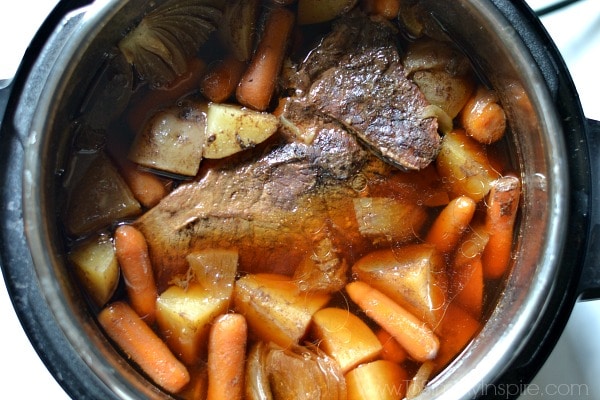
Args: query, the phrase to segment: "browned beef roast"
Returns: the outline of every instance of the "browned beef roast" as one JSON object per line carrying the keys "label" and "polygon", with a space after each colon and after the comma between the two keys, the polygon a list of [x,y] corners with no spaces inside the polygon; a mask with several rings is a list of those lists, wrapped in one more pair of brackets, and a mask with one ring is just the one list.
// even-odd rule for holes
{"label": "browned beef roast", "polygon": [[[393,38],[395,33],[387,24],[362,17],[356,20],[346,19],[308,57],[295,78],[297,94],[288,100],[282,119],[286,123],[269,145],[237,156],[234,162],[225,162],[216,167],[206,169],[197,181],[183,184],[135,222],[146,237],[159,284],[164,289],[170,276],[187,271],[185,255],[194,250],[215,247],[239,249],[241,270],[250,272],[269,271],[292,275],[297,267],[308,257],[315,260],[314,248],[323,253],[323,266],[341,268],[345,262],[332,262],[332,258],[351,260],[367,246],[367,240],[359,234],[352,198],[365,195],[366,182],[377,184],[382,172],[395,168],[380,160],[380,157],[408,168],[422,168],[434,158],[439,140],[434,119],[421,120],[417,117],[425,104],[420,93],[404,77]],[[360,142],[366,143],[379,157],[366,150]]]}
{"label": "browned beef roast", "polygon": [[[319,134],[312,144],[282,141],[267,148],[262,152],[240,162],[209,169],[198,181],[183,184],[157,205],[138,219],[135,224],[146,237],[159,284],[163,289],[173,274],[184,273],[186,269],[185,256],[192,250],[220,247],[239,249],[240,268],[246,272],[271,271],[292,275],[296,267],[315,245],[325,239],[350,251],[352,246],[361,247],[362,240],[356,227],[356,222],[348,217],[354,214],[352,200],[357,194],[350,181],[370,157],[353,138],[335,122],[319,125]],[[345,157],[339,157],[340,144],[344,145]],[[371,163],[382,163],[371,156]]]}
{"label": "browned beef roast", "polygon": [[299,92],[304,93],[306,102],[315,106],[318,111],[340,122],[376,154],[400,168],[420,170],[430,164],[437,154],[441,142],[436,118],[423,118],[425,109],[429,104],[415,84],[407,78],[401,62],[396,39],[397,33],[387,20],[370,19],[358,14],[341,20],[315,50],[310,53],[299,71]]}

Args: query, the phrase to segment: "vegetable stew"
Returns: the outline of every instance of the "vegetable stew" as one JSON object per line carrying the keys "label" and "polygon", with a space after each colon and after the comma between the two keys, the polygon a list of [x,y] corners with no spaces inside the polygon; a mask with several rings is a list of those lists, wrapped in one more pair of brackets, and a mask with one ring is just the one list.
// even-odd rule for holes
{"label": "vegetable stew", "polygon": [[521,193],[519,171],[510,163],[508,126],[502,104],[455,45],[447,39],[418,3],[394,0],[169,0],[148,11],[115,47],[114,57],[123,57],[134,75],[129,102],[104,126],[80,126],[73,143],[69,170],[63,183],[66,195],[62,218],[72,272],[105,334],[129,361],[159,387],[181,399],[398,399],[416,397],[474,338],[490,314],[510,268]]}

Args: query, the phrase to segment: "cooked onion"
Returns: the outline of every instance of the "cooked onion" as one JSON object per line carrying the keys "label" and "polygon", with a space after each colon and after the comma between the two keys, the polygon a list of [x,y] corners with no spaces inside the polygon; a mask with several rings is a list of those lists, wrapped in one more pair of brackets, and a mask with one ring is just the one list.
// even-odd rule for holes
{"label": "cooked onion", "polygon": [[336,362],[317,349],[300,346],[293,348],[284,349],[269,343],[259,342],[252,348],[247,362],[246,373],[247,390],[246,395],[249,400],[268,400],[272,399],[283,400],[312,399],[335,400],[346,399],[346,392],[345,379]]}
{"label": "cooked onion", "polygon": [[453,121],[443,109],[436,105],[429,105],[423,109],[421,116],[422,119],[434,117],[437,118],[438,122],[439,129],[442,133],[446,134],[453,130]]}
{"label": "cooked onion", "polygon": [[253,50],[260,4],[258,0],[229,0],[226,3],[223,13],[223,19],[219,29],[220,36],[224,43],[231,51],[236,58],[241,61],[247,61],[251,58]]}
{"label": "cooked onion", "polygon": [[145,16],[139,24],[119,43],[119,47],[129,63],[133,65],[142,79],[146,79],[156,86],[166,85],[178,76],[187,72],[187,61],[199,48],[206,40],[211,32],[215,30],[222,15],[220,10],[201,1],[195,0],[172,0],[165,3]]}

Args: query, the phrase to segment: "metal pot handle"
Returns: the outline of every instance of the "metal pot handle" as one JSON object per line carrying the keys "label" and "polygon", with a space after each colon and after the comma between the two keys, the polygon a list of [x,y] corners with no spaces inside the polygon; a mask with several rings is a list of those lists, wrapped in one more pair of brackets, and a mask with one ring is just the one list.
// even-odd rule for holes
{"label": "metal pot handle", "polygon": [[591,215],[589,217],[590,225],[587,245],[584,263],[578,290],[580,300],[589,300],[600,299],[600,121],[587,119],[587,138],[591,168],[590,174],[591,192],[590,200],[593,204],[590,208]]}

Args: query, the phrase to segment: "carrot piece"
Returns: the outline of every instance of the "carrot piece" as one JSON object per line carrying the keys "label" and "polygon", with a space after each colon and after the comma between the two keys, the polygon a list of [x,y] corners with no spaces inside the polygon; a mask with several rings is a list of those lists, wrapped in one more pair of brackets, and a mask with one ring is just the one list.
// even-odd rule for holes
{"label": "carrot piece", "polygon": [[476,202],[468,196],[459,196],[449,202],[435,220],[426,237],[426,241],[434,245],[438,251],[447,253],[454,249],[463,234],[467,228],[472,219],[476,209]]}
{"label": "carrot piece", "polygon": [[473,315],[477,320],[481,317],[483,305],[484,281],[483,272],[483,268],[480,255],[468,262],[456,267],[453,276],[453,286],[456,293],[454,301],[460,305]]}
{"label": "carrot piece", "polygon": [[240,314],[223,314],[215,320],[209,335],[208,350],[208,389],[207,400],[219,400],[223,399],[234,400],[242,400],[244,391],[245,359],[247,336],[247,324],[245,318]]}
{"label": "carrot piece", "polygon": [[498,103],[498,98],[494,92],[484,87],[479,87],[473,97],[467,101],[461,113],[460,118],[461,123],[467,134],[481,143],[488,144],[494,143],[502,138],[506,129],[506,116],[503,108]]}
{"label": "carrot piece", "polygon": [[191,380],[188,370],[173,354],[166,345],[147,324],[143,322],[133,309],[124,302],[115,302],[105,307],[98,316],[98,321],[108,335],[121,349],[129,357],[159,386],[172,393],[177,393]]}
{"label": "carrot piece", "polygon": [[246,67],[246,63],[232,56],[209,65],[207,72],[200,81],[200,91],[208,100],[219,103],[223,102],[231,97],[235,91],[237,86]]}
{"label": "carrot piece", "polygon": [[130,302],[133,308],[148,324],[152,324],[155,319],[156,310],[157,290],[149,257],[147,243],[142,233],[134,227],[130,225],[120,225],[115,232],[115,247],[117,259],[121,268]]}
{"label": "carrot piece", "polygon": [[435,361],[437,372],[444,367],[463,350],[481,328],[481,324],[467,312],[454,303],[450,303],[446,310],[444,317],[440,324],[434,332],[440,337],[440,346],[439,353]]}
{"label": "carrot piece", "polygon": [[502,277],[510,263],[513,241],[513,233],[519,202],[521,189],[519,178],[512,176],[507,176],[497,179],[494,183],[490,191],[488,201],[488,206],[486,214],[485,227],[489,234],[489,240],[482,257],[484,276],[491,279],[496,279]]}
{"label": "carrot piece", "polygon": [[120,165],[120,172],[127,183],[135,198],[146,208],[153,208],[163,198],[168,194],[171,182],[162,179],[150,172],[144,171],[139,169],[136,164],[125,159],[121,159],[119,163]]}
{"label": "carrot piece", "polygon": [[187,367],[190,375],[190,381],[182,390],[178,392],[178,397],[182,399],[206,399],[207,388],[208,384],[207,368],[205,363],[197,363],[194,365]]}
{"label": "carrot piece", "polygon": [[356,281],[346,285],[346,290],[351,299],[372,319],[391,334],[413,359],[420,361],[430,360],[436,357],[439,347],[439,340],[426,324],[385,295],[364,282]]}
{"label": "carrot piece", "polygon": [[456,249],[454,256],[453,267],[460,267],[465,264],[471,263],[476,258],[481,256],[489,240],[489,235],[486,228],[480,224],[475,224],[465,235]]}
{"label": "carrot piece", "polygon": [[401,346],[393,336],[384,329],[380,329],[375,333],[378,339],[382,345],[382,350],[381,357],[386,360],[396,363],[401,363],[406,360],[407,356],[406,350]]}
{"label": "carrot piece", "polygon": [[398,16],[400,9],[400,0],[362,0],[362,7],[365,12],[371,14],[378,15],[390,20],[394,19]]}
{"label": "carrot piece", "polygon": [[189,61],[188,68],[188,72],[175,79],[168,87],[157,89],[152,91],[152,95],[146,95],[128,112],[127,121],[130,128],[135,132],[143,128],[145,122],[153,113],[162,108],[172,105],[175,101],[188,94],[198,89],[201,77],[203,76],[206,66],[205,62],[198,58],[194,58]]}
{"label": "carrot piece", "polygon": [[295,17],[292,12],[282,7],[277,7],[271,11],[267,18],[262,37],[248,67],[242,77],[236,91],[236,97],[240,104],[258,110],[263,111],[267,109],[270,103],[283,62],[285,53],[294,24]]}
{"label": "carrot piece", "polygon": [[483,292],[484,286],[483,269],[481,259],[482,254],[489,240],[489,236],[484,226],[478,224],[471,229],[463,238],[456,250],[450,274],[451,284],[449,292],[456,302],[473,314],[476,318],[480,318],[483,305]]}

